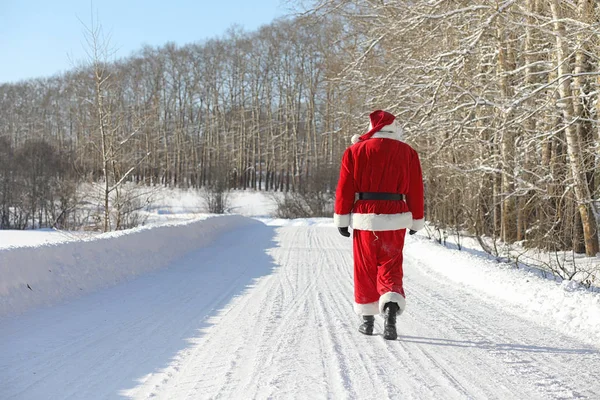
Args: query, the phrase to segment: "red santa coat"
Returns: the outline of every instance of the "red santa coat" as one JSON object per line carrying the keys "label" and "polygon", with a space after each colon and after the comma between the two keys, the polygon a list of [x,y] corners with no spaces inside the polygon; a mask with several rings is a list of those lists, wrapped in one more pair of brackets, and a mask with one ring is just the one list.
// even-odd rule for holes
{"label": "red santa coat", "polygon": [[[369,139],[357,142],[348,148],[343,155],[338,184],[336,192],[334,222],[337,227],[351,227],[356,230],[383,231],[403,229],[411,229],[417,231],[424,227],[424,203],[422,174],[420,162],[417,152],[409,145],[401,141],[401,130],[396,121],[386,126],[376,133]],[[369,200],[354,200],[358,192],[379,192],[405,194],[407,201]]]}
{"label": "red santa coat", "polygon": [[[406,304],[403,286],[403,252],[405,229],[420,230],[424,225],[424,206],[422,172],[418,155],[412,147],[401,141],[402,133],[400,126],[391,114],[379,110],[371,114],[371,131],[359,138],[353,138],[354,144],[347,149],[343,155],[336,195],[334,220],[336,227],[345,227],[352,226],[354,230],[354,270],[355,312],[360,315],[374,315],[383,312],[384,305],[388,302],[396,302],[400,308],[399,313],[403,312]],[[404,194],[406,201],[384,200],[356,200],[356,194],[362,192],[378,192]]]}

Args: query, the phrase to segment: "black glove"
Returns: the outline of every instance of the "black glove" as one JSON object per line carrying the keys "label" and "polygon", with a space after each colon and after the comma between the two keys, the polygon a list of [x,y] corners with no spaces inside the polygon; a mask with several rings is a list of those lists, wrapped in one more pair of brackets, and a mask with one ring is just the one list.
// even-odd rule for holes
{"label": "black glove", "polygon": [[417,231],[410,229],[409,232],[410,235],[415,235],[413,234],[417,233]]}
{"label": "black glove", "polygon": [[345,237],[350,237],[350,233],[348,229],[348,227],[338,227],[338,230],[341,235]]}

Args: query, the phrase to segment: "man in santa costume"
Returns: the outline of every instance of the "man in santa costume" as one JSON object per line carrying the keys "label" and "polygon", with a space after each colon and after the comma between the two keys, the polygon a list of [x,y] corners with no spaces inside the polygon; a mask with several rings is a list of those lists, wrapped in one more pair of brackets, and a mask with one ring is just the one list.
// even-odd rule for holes
{"label": "man in santa costume", "polygon": [[378,109],[370,114],[370,130],[361,136],[355,135],[352,139],[352,144],[343,155],[339,180],[336,193],[334,222],[342,236],[350,237],[349,226],[353,227],[353,235],[355,312],[363,317],[363,323],[359,328],[360,333],[372,336],[374,327],[374,316],[381,313],[384,318],[384,338],[390,340],[397,339],[396,317],[404,311],[406,305],[403,284],[403,250],[406,228],[413,234],[424,227],[424,206],[422,172],[418,154],[412,147],[402,141],[402,130],[393,114]]}

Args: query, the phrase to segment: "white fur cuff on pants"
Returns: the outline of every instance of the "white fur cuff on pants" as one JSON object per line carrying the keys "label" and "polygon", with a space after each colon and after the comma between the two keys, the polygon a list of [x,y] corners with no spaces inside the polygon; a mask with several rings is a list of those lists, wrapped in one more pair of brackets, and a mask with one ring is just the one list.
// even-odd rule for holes
{"label": "white fur cuff on pants", "polygon": [[406,306],[406,301],[404,297],[400,294],[395,292],[388,292],[380,296],[379,301],[379,312],[383,314],[385,304],[389,302],[396,302],[399,306],[399,310],[397,314],[398,315],[402,314]]}
{"label": "white fur cuff on pants", "polygon": [[373,303],[361,304],[355,303],[354,306],[354,310],[357,314],[361,316],[368,315],[375,315],[379,314],[379,306],[378,302],[371,302]]}

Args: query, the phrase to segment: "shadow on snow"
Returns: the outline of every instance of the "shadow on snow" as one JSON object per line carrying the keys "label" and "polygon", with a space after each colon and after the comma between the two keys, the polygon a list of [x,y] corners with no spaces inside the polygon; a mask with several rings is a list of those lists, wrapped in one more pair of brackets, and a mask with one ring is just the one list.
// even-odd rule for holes
{"label": "shadow on snow", "polygon": [[[164,321],[164,325],[147,337],[139,352],[147,353],[144,349],[162,347],[160,354],[148,359],[128,375],[136,386],[143,382],[148,374],[161,373],[168,367],[182,350],[193,347],[215,322],[223,308],[233,299],[244,294],[258,279],[271,273],[276,265],[272,257],[267,254],[267,250],[278,246],[274,240],[276,227],[258,224],[236,230],[225,234],[209,247],[201,249],[189,255],[172,267],[168,279],[186,279],[190,291],[196,292],[186,297],[186,304],[171,304],[172,311]],[[119,391],[120,396],[128,397],[127,392],[136,388],[132,387]],[[138,359],[136,355],[128,356],[128,362],[136,363]],[[168,306],[163,312],[169,313]],[[169,282],[165,282],[166,290]]]}
{"label": "shadow on snow", "polygon": [[403,335],[399,335],[398,340],[404,343],[412,343],[439,346],[445,346],[500,351],[511,351],[535,353],[571,354],[600,354],[599,349],[589,348],[561,348],[522,344],[500,343],[495,343],[488,341],[467,341],[438,338],[431,338]]}

